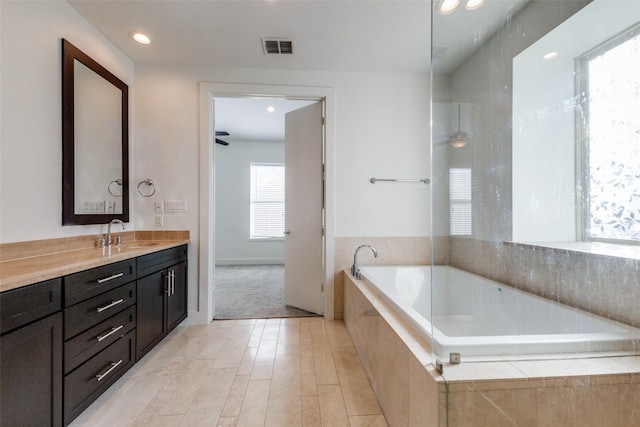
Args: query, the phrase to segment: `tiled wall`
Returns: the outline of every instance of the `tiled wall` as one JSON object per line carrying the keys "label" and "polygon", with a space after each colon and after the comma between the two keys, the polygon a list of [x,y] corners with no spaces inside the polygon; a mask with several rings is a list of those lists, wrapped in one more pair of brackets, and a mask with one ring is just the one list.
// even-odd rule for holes
{"label": "tiled wall", "polygon": [[640,300],[640,260],[591,254],[512,243],[495,243],[470,239],[451,237],[450,242],[450,265],[549,299],[640,328],[640,310],[637,305]]}

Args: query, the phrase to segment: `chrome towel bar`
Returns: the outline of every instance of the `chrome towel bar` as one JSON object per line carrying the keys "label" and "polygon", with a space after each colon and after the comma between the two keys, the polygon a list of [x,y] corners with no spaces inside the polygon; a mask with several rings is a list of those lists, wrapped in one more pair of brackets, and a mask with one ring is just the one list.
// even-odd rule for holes
{"label": "chrome towel bar", "polygon": [[373,185],[377,182],[421,182],[425,184],[429,184],[430,182],[431,181],[427,178],[421,179],[388,179],[370,178],[369,182],[370,181]]}

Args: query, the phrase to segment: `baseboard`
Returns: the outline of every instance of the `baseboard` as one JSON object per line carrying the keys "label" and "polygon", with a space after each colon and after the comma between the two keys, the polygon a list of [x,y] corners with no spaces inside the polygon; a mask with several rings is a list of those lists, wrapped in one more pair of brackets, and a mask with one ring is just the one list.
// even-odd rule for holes
{"label": "baseboard", "polygon": [[284,258],[256,258],[248,259],[216,259],[215,266],[234,265],[284,265]]}

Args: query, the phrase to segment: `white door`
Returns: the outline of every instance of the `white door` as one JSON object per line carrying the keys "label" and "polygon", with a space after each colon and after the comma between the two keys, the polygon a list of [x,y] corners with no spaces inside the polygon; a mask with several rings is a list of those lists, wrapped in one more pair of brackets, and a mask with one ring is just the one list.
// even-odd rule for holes
{"label": "white door", "polygon": [[318,102],[285,114],[285,227],[285,304],[321,315],[323,311],[322,283],[323,279],[323,241],[322,230],[323,208],[322,145],[323,141],[322,122],[322,103]]}

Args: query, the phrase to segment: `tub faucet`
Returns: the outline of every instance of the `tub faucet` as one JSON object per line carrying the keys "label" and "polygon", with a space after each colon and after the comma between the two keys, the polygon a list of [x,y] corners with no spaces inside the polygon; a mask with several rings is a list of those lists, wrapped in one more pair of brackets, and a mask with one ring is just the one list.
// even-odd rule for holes
{"label": "tub faucet", "polygon": [[111,247],[112,243],[111,230],[111,225],[115,223],[117,223],[121,225],[123,230],[127,229],[124,223],[124,222],[118,219],[113,219],[109,224],[108,222],[107,228],[106,245]]}
{"label": "tub faucet", "polygon": [[355,251],[353,264],[351,269],[351,273],[356,279],[360,279],[363,277],[362,276],[359,269],[357,259],[358,253],[361,249],[366,247],[370,249],[373,253],[375,258],[377,258],[378,254],[376,250],[370,245],[366,244],[358,247]]}

